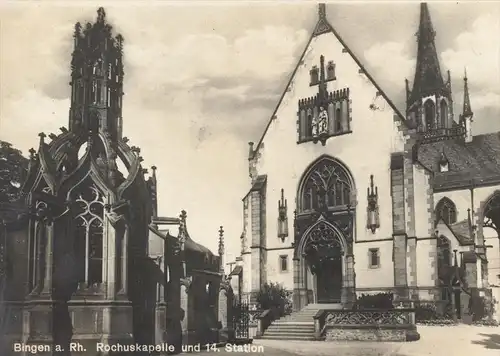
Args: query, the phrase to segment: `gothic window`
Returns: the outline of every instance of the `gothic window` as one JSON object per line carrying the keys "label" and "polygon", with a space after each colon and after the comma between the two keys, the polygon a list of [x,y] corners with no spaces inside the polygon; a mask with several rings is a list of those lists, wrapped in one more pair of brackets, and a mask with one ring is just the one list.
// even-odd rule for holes
{"label": "gothic window", "polygon": [[440,103],[440,119],[441,117],[440,124],[441,128],[447,128],[448,118],[448,107],[446,102],[443,98]]}
{"label": "gothic window", "polygon": [[285,272],[288,271],[288,256],[286,255],[281,255],[280,258],[280,270],[281,272]]}
{"label": "gothic window", "polygon": [[[30,284],[31,290],[35,289],[39,285],[41,277],[41,273],[42,265],[41,267],[42,257],[42,242],[45,236],[45,224],[41,221],[35,222],[35,228],[32,237],[30,247]],[[36,206],[37,210],[39,209],[41,205],[46,205],[42,202],[38,202]]]}
{"label": "gothic window", "polygon": [[304,178],[300,195],[299,212],[318,211],[325,209],[340,209],[345,208],[351,203],[350,199],[352,186],[350,176],[346,169],[337,162],[329,158],[325,157],[318,161]]}
{"label": "gothic window", "polygon": [[342,122],[341,118],[342,116],[341,109],[338,107],[335,111],[335,132],[337,133],[342,132]]}
{"label": "gothic window", "polygon": [[103,282],[103,225],[104,207],[102,195],[97,188],[93,186],[89,186],[76,198],[77,210],[75,218],[76,223],[75,246],[74,244],[76,261],[78,282],[88,286],[92,286]]}
{"label": "gothic window", "polygon": [[313,117],[312,113],[308,113],[307,118],[306,126],[305,131],[305,137],[307,138],[312,137],[313,131]]}
{"label": "gothic window", "polygon": [[335,72],[335,65],[333,61],[329,61],[327,68],[327,80],[334,80],[336,79]]}
{"label": "gothic window", "polygon": [[425,102],[424,107],[424,112],[425,126],[427,130],[430,130],[435,129],[435,111],[436,111],[434,102],[430,99]]}
{"label": "gothic window", "polygon": [[310,71],[310,84],[311,86],[316,85],[319,83],[319,68],[318,70],[317,66],[313,66],[313,67]]}
{"label": "gothic window", "polygon": [[457,220],[457,216],[456,207],[454,203],[449,199],[445,197],[440,200],[436,206],[435,213],[436,221],[442,218],[445,223],[449,225],[454,224]]}
{"label": "gothic window", "polygon": [[380,252],[378,248],[370,248],[369,251],[369,267],[373,269],[374,268],[379,268],[380,266]]}

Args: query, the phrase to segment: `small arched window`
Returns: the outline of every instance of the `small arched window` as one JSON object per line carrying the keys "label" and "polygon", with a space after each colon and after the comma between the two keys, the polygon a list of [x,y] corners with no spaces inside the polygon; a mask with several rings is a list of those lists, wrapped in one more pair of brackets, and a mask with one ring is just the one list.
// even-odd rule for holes
{"label": "small arched window", "polygon": [[448,126],[448,106],[446,100],[442,99],[440,103],[440,127],[443,128],[447,128]]}
{"label": "small arched window", "polygon": [[436,206],[435,210],[436,220],[442,219],[445,223],[449,225],[454,224],[457,220],[457,216],[456,207],[454,203],[449,199],[445,197],[440,200]]}
{"label": "small arched window", "polygon": [[430,130],[435,128],[435,122],[436,110],[435,105],[433,101],[429,99],[425,102],[424,107],[424,112],[425,126],[427,130]]}

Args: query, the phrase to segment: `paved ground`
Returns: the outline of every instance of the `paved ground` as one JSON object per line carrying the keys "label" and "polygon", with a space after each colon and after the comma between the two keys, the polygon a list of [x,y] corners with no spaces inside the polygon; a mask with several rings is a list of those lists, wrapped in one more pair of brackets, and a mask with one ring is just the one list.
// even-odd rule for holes
{"label": "paved ground", "polygon": [[202,352],[203,355],[213,354],[226,355],[237,355],[260,354],[274,356],[395,356],[494,356],[500,355],[500,327],[479,327],[463,325],[451,327],[419,326],[418,330],[422,339],[416,342],[398,343],[352,342],[330,342],[263,340],[254,340],[253,345],[245,350],[237,347],[231,350],[222,348],[218,351]]}

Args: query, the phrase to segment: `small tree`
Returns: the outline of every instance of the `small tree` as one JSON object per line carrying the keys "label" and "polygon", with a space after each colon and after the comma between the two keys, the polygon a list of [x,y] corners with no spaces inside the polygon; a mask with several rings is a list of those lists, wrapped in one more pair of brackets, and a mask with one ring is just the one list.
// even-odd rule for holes
{"label": "small tree", "polygon": [[265,283],[260,290],[257,295],[257,300],[258,308],[262,310],[266,310],[271,309],[278,313],[279,316],[285,315],[291,311],[291,297],[292,293],[284,288],[281,284],[270,282],[272,283]]}
{"label": "small tree", "polygon": [[0,202],[4,202],[4,203],[17,201],[19,197],[20,188],[26,174],[28,165],[28,159],[23,156],[20,150],[14,148],[10,143],[0,140]]}

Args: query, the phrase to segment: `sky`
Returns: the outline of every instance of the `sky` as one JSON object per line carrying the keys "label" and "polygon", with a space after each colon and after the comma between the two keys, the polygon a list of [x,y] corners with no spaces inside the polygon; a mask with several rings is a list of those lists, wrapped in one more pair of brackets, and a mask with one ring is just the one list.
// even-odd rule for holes
{"label": "sky", "polygon": [[[317,3],[310,1],[280,2],[209,1],[185,2],[126,1],[89,1],[56,2],[52,1],[3,1],[0,6],[0,139],[10,142],[26,154],[30,147],[38,147],[38,132],[58,133],[58,127],[67,126],[70,88],[68,84],[74,22],[95,21],[97,7],[103,6],[114,29],[125,37],[124,132],[132,145],[140,146],[146,168],[156,164],[159,183],[159,215],[176,217],[183,208],[187,211],[187,227],[192,238],[216,252],[219,226],[224,225],[227,263],[239,253],[243,210],[242,199],[251,186],[248,171],[248,141],[258,142],[317,20]],[[429,2],[429,8],[437,35],[436,40],[443,73],[450,69],[456,114],[462,105],[463,75],[466,66],[475,120],[473,130],[477,134],[500,130],[500,2]],[[404,78],[413,81],[419,8],[418,2],[354,2],[346,3],[328,3],[327,18],[398,107],[404,112]]]}

